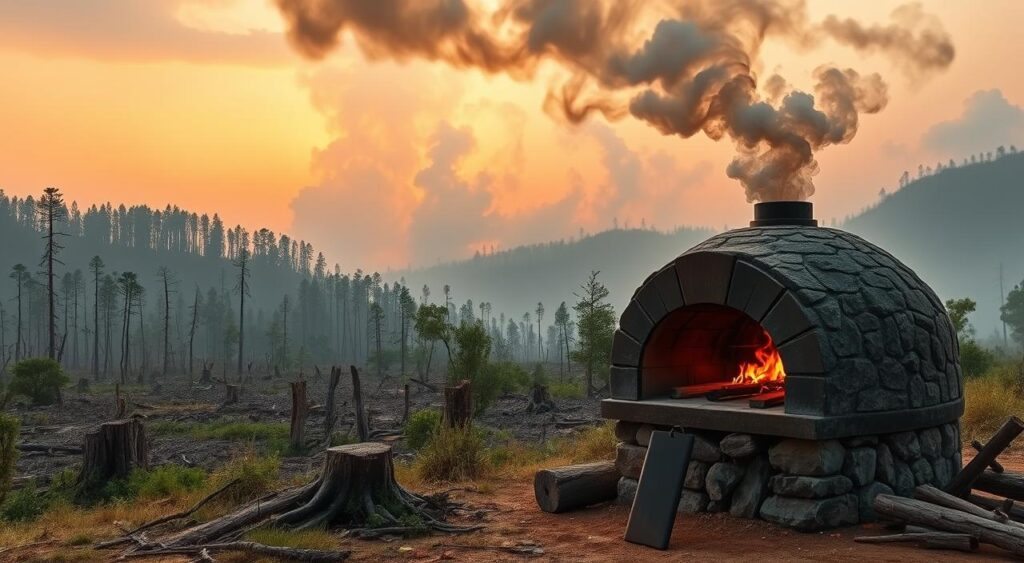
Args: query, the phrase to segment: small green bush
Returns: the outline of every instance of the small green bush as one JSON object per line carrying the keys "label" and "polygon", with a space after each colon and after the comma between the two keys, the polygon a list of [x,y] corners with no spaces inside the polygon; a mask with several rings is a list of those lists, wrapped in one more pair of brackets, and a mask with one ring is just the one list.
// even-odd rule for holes
{"label": "small green bush", "polygon": [[556,382],[549,384],[549,391],[552,397],[557,398],[581,398],[585,397],[585,390],[582,382],[573,380],[575,381]]}
{"label": "small green bush", "polygon": [[472,379],[472,391],[475,414],[480,414],[487,409],[499,395],[507,393],[523,392],[531,386],[531,377],[529,373],[516,363],[510,362],[487,363],[478,376]]}
{"label": "small green bush", "polygon": [[483,475],[487,468],[483,438],[479,432],[468,426],[455,428],[442,426],[419,452],[416,462],[416,472],[422,480],[433,482],[451,481],[455,482],[475,479]]}
{"label": "small green bush", "polygon": [[173,434],[188,435],[198,440],[207,440],[216,439],[241,442],[250,442],[259,441],[264,442],[265,447],[268,452],[277,455],[290,453],[289,425],[285,423],[253,422],[245,420],[224,420],[204,423],[187,423],[168,421],[158,421],[151,424],[149,430],[155,435],[164,435]]}
{"label": "small green bush", "polygon": [[966,340],[960,344],[960,360],[963,373],[965,377],[969,378],[981,376],[994,367],[996,363],[996,357],[991,351],[983,347],[973,340]]}
{"label": "small green bush", "polygon": [[24,487],[9,494],[0,508],[0,520],[11,522],[32,522],[45,512],[49,505],[49,500],[47,496],[38,492],[34,481],[30,481]]}
{"label": "small green bush", "polygon": [[57,361],[49,358],[29,358],[16,363],[11,369],[12,379],[7,390],[14,395],[19,395],[29,398],[34,405],[52,405],[58,401],[60,394],[60,388],[67,384],[69,380]]}
{"label": "small green bush", "polygon": [[428,443],[430,439],[434,436],[441,423],[441,413],[436,409],[423,409],[415,412],[411,415],[405,425],[404,431],[406,442],[410,449],[415,450],[419,450]]}
{"label": "small green bush", "polygon": [[145,498],[156,498],[197,489],[203,485],[206,476],[204,470],[197,468],[191,468],[170,464],[161,466],[151,470],[134,469],[124,484],[124,490],[127,496],[121,497],[127,499],[140,497]]}
{"label": "small green bush", "polygon": [[16,446],[19,433],[19,422],[17,418],[0,413],[0,503],[2,503],[9,489],[15,470],[15,463],[18,453]]}

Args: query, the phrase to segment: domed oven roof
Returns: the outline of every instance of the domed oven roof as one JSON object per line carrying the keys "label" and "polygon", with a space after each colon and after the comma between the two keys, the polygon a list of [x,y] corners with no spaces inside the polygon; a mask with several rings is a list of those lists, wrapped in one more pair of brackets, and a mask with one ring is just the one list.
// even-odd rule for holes
{"label": "domed oven roof", "polygon": [[[750,415],[776,425],[779,434],[800,437],[828,437],[917,428],[954,420],[963,412],[962,378],[956,334],[938,296],[909,268],[882,249],[852,234],[837,229],[789,225],[743,228],[719,234],[689,250],[652,275],[638,288],[622,315],[613,346],[611,387],[612,399],[602,406],[608,418],[630,419],[627,401],[664,399],[673,383],[655,370],[644,370],[644,349],[657,326],[677,312],[695,304],[713,304],[739,310],[760,323],[777,347],[786,372],[784,410]],[[670,409],[671,401],[659,401],[655,423],[684,424]],[[745,431],[746,424],[707,419],[703,422],[723,430]],[[777,420],[782,414],[794,420]]]}

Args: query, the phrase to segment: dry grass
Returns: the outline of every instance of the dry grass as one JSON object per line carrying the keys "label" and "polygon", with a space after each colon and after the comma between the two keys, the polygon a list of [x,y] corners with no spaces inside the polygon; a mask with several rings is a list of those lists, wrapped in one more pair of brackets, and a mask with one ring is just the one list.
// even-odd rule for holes
{"label": "dry grass", "polygon": [[961,438],[965,443],[975,438],[985,442],[1011,415],[1024,416],[1024,384],[1018,372],[1018,366],[999,366],[982,377],[967,380],[965,384],[965,412],[961,420]]}

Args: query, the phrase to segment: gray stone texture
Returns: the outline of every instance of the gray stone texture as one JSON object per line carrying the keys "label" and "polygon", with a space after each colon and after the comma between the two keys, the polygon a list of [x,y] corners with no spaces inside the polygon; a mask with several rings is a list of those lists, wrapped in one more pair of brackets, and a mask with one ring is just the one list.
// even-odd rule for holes
{"label": "gray stone texture", "polygon": [[723,438],[719,445],[723,454],[735,459],[743,459],[765,450],[765,445],[763,440],[750,434],[732,433]]}
{"label": "gray stone texture", "polygon": [[615,437],[620,441],[629,444],[636,444],[636,433],[640,426],[639,423],[624,421],[617,421],[614,428]]}
{"label": "gray stone texture", "polygon": [[942,438],[940,429],[936,427],[925,429],[919,432],[919,441],[922,455],[930,460],[938,459],[942,454]]}
{"label": "gray stone texture", "polygon": [[735,463],[725,462],[719,462],[711,466],[708,471],[705,479],[706,489],[711,500],[721,501],[726,500],[740,482],[744,474],[744,469]]}
{"label": "gray stone texture", "polygon": [[849,448],[854,448],[868,446],[876,446],[879,442],[878,436],[858,436],[847,438],[842,440],[843,445]]}
{"label": "gray stone texture", "polygon": [[768,481],[771,474],[771,467],[767,460],[761,455],[752,459],[746,467],[742,480],[732,493],[730,512],[733,516],[748,518],[757,518],[761,504],[768,495]]}
{"label": "gray stone texture", "polygon": [[911,464],[911,470],[913,473],[916,485],[931,484],[933,480],[934,475],[931,463],[926,458],[920,458]]}
{"label": "gray stone texture", "polygon": [[639,479],[646,455],[647,448],[635,445],[620,443],[617,447],[615,463],[620,475],[626,477],[633,479]]}
{"label": "gray stone texture", "polygon": [[697,513],[706,511],[709,503],[709,498],[706,492],[702,491],[695,491],[687,489],[683,489],[680,498],[680,502],[677,508],[677,512],[684,513]]}
{"label": "gray stone texture", "polygon": [[692,459],[708,463],[714,463],[720,460],[722,455],[717,443],[700,434],[695,434],[694,444],[691,453]]}
{"label": "gray stone texture", "polygon": [[839,472],[843,465],[845,450],[837,440],[819,441],[788,439],[780,442],[769,449],[769,457],[772,467],[781,472],[798,475],[821,476],[834,474]]}
{"label": "gray stone texture", "polygon": [[876,446],[876,464],[875,479],[889,485],[894,485],[896,482],[896,473],[895,460],[888,445],[883,443]]}
{"label": "gray stone texture", "polygon": [[942,445],[941,455],[946,458],[950,458],[960,449],[959,434],[956,422],[940,426]]}
{"label": "gray stone texture", "polygon": [[906,462],[911,462],[917,460],[921,455],[921,451],[920,442],[916,432],[912,431],[906,431],[886,436],[886,440],[890,447],[892,452],[902,460]]}
{"label": "gray stone texture", "polygon": [[893,490],[889,486],[879,482],[872,482],[872,483],[858,489],[856,493],[858,500],[858,507],[859,519],[861,523],[870,522],[876,520],[876,515],[873,509],[874,498],[880,494],[893,494]]}
{"label": "gray stone texture", "polygon": [[762,505],[760,511],[762,518],[776,524],[804,531],[814,531],[856,524],[859,518],[857,497],[853,493],[824,499],[813,499],[791,498],[774,495],[767,498]]}
{"label": "gray stone texture", "polygon": [[684,487],[693,490],[703,490],[705,487],[705,479],[711,464],[699,461],[691,461],[688,465],[684,482]]}
{"label": "gray stone texture", "polygon": [[780,326],[771,328],[786,336],[775,340],[782,350],[794,327],[802,323],[791,319],[802,318],[819,329],[819,352],[810,365],[820,366],[825,374],[825,392],[821,399],[824,413],[835,415],[905,409],[959,400],[962,381],[953,327],[938,296],[909,268],[882,249],[849,232],[823,227],[778,226],[737,229],[716,235],[683,254],[676,262],[681,286],[695,284],[706,272],[684,267],[692,253],[705,260],[709,252],[737,258],[736,271],[756,270],[768,273],[785,288],[785,305],[767,313]]}
{"label": "gray stone texture", "polygon": [[908,464],[899,460],[895,460],[895,482],[890,484],[896,494],[900,496],[911,497],[915,486],[915,477],[913,472]]}
{"label": "gray stone texture", "polygon": [[860,487],[866,485],[874,480],[876,469],[876,449],[869,447],[861,447],[847,450],[842,469],[842,474],[849,478],[855,486]]}
{"label": "gray stone texture", "polygon": [[636,436],[636,443],[641,446],[647,447],[650,443],[651,435],[656,429],[653,425],[647,424],[643,424],[637,429]]}
{"label": "gray stone texture", "polygon": [[815,477],[779,474],[770,478],[770,489],[776,494],[784,496],[814,499],[826,498],[844,494],[850,492],[853,488],[853,483],[849,478],[842,475],[837,475],[826,477]]}
{"label": "gray stone texture", "polygon": [[635,497],[638,485],[638,481],[627,477],[620,477],[620,478],[617,484],[617,494],[616,503],[624,505],[631,506]]}

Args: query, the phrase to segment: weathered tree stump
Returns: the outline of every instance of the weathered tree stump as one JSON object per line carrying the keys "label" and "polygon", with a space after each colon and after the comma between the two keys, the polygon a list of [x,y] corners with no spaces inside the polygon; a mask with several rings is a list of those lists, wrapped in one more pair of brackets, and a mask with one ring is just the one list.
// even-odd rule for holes
{"label": "weathered tree stump", "polygon": [[239,385],[235,384],[225,384],[225,396],[224,405],[229,405],[237,403],[239,400]]}
{"label": "weathered tree stump", "polygon": [[535,495],[538,506],[547,513],[558,513],[610,500],[616,498],[619,473],[613,461],[607,461],[539,470],[535,475],[534,484]]}
{"label": "weathered tree stump", "polygon": [[458,385],[445,387],[444,392],[444,403],[443,420],[445,425],[450,428],[467,426],[471,423],[472,413],[472,405],[471,382],[467,380],[463,380]]}
{"label": "weathered tree stump", "polygon": [[542,413],[554,411],[556,406],[546,385],[534,384],[528,395],[529,401],[527,408],[527,412],[534,413]]}
{"label": "weathered tree stump", "polygon": [[212,374],[211,372],[213,364],[212,362],[208,364],[204,361],[203,365],[200,378],[199,383],[203,385],[207,385],[211,383]]}
{"label": "weathered tree stump", "polygon": [[76,389],[77,393],[87,393],[90,388],[90,383],[89,379],[85,378],[80,378],[77,384]]}
{"label": "weathered tree stump", "polygon": [[87,486],[104,483],[108,480],[127,477],[134,468],[148,468],[148,445],[146,441],[144,424],[139,419],[131,418],[101,424],[98,429],[85,435],[83,447],[83,463],[78,482]]}
{"label": "weathered tree stump", "polygon": [[290,383],[292,400],[290,426],[290,443],[293,451],[298,452],[304,449],[305,424],[308,412],[308,404],[306,394],[306,381],[302,380]]}

